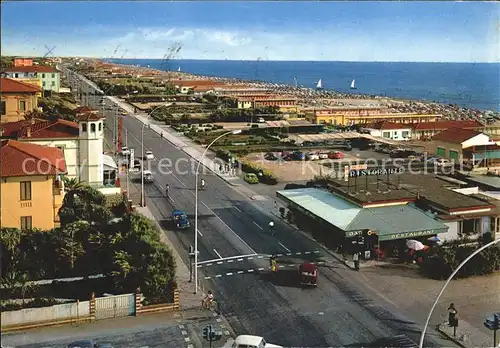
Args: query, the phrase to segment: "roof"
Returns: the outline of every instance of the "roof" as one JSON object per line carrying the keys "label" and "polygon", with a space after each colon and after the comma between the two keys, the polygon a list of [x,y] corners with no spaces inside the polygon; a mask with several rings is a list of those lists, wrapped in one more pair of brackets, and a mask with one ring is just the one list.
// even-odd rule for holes
{"label": "roof", "polygon": [[38,65],[35,65],[31,66],[27,66],[9,67],[4,70],[7,72],[31,72],[50,73],[55,73],[59,72],[58,70],[50,66]]}
{"label": "roof", "polygon": [[[79,127],[77,123],[61,119],[53,120],[43,120],[35,119],[34,122],[31,120],[27,120],[9,123],[3,123],[0,127],[3,131],[2,136],[18,139],[43,139],[66,138],[77,138],[79,135]],[[28,136],[29,129],[32,133]]]}
{"label": "roof", "polygon": [[240,335],[235,339],[235,343],[239,345],[245,345],[254,346],[258,347],[263,339],[263,338],[259,336],[249,335]]}
{"label": "roof", "polygon": [[92,109],[87,106],[80,106],[78,107],[73,110],[75,114],[77,114],[91,112],[94,110]]}
{"label": "roof", "polygon": [[418,123],[413,125],[413,129],[418,131],[431,130],[444,130],[452,128],[460,128],[465,129],[470,128],[474,129],[479,128],[484,128],[484,126],[479,122],[475,120],[459,120],[457,121],[448,121],[426,122]]}
{"label": "roof", "polygon": [[6,78],[0,78],[0,93],[36,93],[41,92],[41,88],[36,85],[23,82],[14,79]]}
{"label": "roof", "polygon": [[118,169],[118,166],[113,158],[114,157],[112,157],[108,155],[104,154],[102,155],[103,161],[103,166],[112,169]]}
{"label": "roof", "polygon": [[376,230],[381,240],[397,239],[401,238],[399,234],[412,232],[416,232],[428,234],[435,234],[447,231],[448,227],[442,223],[434,219],[434,217],[422,211],[411,205],[404,204],[393,206],[366,208],[362,208],[335,194],[315,188],[285,190],[276,192],[278,196],[285,197],[302,208],[319,217],[323,220],[345,231]]}
{"label": "roof", "polygon": [[408,129],[411,129],[411,125],[407,124],[394,123],[386,121],[378,121],[380,122],[375,122],[367,125],[364,127],[370,129],[385,130]]}
{"label": "roof", "polygon": [[60,149],[53,147],[49,147],[28,143],[20,142],[13,140],[4,140],[1,144],[1,149],[0,153],[1,165],[0,169],[1,177],[14,177],[36,175],[52,175],[63,174],[67,172],[64,156]]}
{"label": "roof", "polygon": [[93,112],[89,112],[85,113],[82,113],[78,115],[78,120],[81,121],[97,121],[103,119],[103,118],[100,114]]}
{"label": "roof", "polygon": [[473,146],[464,148],[464,151],[470,151],[474,153],[478,153],[483,152],[500,150],[500,145],[496,144],[488,144],[490,145],[485,145]]}
{"label": "roof", "polygon": [[453,143],[460,144],[478,135],[483,133],[473,130],[469,129],[455,128],[449,128],[451,129],[444,130],[433,136],[431,140],[436,140],[440,141]]}

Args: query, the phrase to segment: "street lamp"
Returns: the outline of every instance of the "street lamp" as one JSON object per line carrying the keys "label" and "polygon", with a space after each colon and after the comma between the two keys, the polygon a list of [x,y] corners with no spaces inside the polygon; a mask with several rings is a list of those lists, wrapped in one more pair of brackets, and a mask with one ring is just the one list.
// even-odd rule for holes
{"label": "street lamp", "polygon": [[446,288],[458,271],[471,259],[476,255],[485,249],[497,243],[500,243],[500,239],[496,239],[484,245],[475,251],[470,255],[454,270],[445,283],[442,288],[440,292],[436,298],[433,304],[429,313],[420,337],[419,348],[423,348],[425,334],[431,318],[433,312]]}
{"label": "street lamp", "polygon": [[198,176],[199,168],[207,152],[211,146],[221,138],[228,135],[233,134],[239,134],[243,131],[239,130],[235,130],[233,131],[229,131],[222,134],[216,138],[206,147],[199,160],[196,168],[195,175],[195,217],[194,240],[194,273],[195,289],[194,293],[197,294],[198,282],[198,270],[197,266],[198,260]]}
{"label": "street lamp", "polygon": [[153,112],[160,108],[165,107],[172,105],[172,103],[167,103],[160,105],[153,109],[147,116],[143,123],[141,133],[141,151],[142,155],[141,168],[141,206],[145,208],[145,203],[144,184],[144,160],[145,156],[144,149],[144,129],[150,116],[154,113]]}

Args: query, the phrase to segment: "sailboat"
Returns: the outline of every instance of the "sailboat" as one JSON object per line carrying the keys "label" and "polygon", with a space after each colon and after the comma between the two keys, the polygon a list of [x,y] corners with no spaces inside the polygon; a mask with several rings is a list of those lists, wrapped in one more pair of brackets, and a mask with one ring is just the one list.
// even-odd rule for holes
{"label": "sailboat", "polygon": [[355,79],[353,79],[350,86],[350,89],[357,89],[355,86]]}
{"label": "sailboat", "polygon": [[179,66],[178,68],[178,72],[181,72],[181,67]]}
{"label": "sailboat", "polygon": [[317,81],[316,89],[318,90],[322,90],[323,88],[322,84],[322,80],[320,78],[318,82]]}

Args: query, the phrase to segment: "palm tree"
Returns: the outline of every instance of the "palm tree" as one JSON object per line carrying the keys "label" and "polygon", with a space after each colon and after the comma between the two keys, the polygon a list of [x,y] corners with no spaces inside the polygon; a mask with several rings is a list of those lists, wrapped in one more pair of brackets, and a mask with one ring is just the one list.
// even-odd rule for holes
{"label": "palm tree", "polygon": [[79,181],[75,178],[70,178],[64,177],[63,180],[65,186],[65,190],[66,192],[80,189],[84,187],[84,185],[82,181]]}

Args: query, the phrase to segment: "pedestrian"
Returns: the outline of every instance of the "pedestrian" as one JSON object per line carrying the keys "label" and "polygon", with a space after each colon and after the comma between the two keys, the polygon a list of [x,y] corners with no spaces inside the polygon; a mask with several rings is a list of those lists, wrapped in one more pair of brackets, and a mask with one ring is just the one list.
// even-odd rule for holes
{"label": "pedestrian", "polygon": [[354,265],[356,271],[359,271],[359,252],[355,252],[353,255],[353,259]]}
{"label": "pedestrian", "polygon": [[448,308],[448,322],[449,326],[455,326],[455,324],[457,320],[458,312],[454,306],[454,303],[451,303]]}

